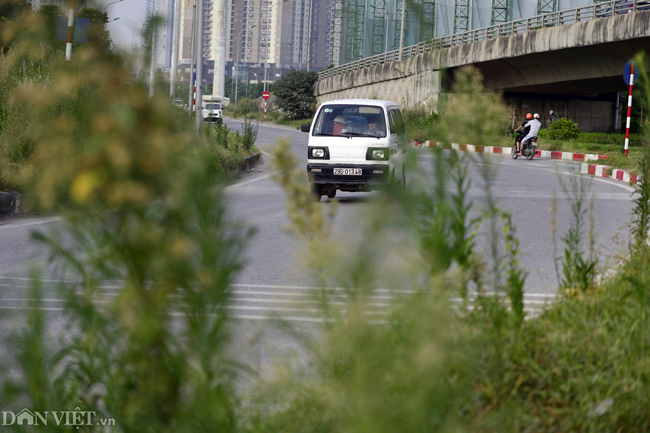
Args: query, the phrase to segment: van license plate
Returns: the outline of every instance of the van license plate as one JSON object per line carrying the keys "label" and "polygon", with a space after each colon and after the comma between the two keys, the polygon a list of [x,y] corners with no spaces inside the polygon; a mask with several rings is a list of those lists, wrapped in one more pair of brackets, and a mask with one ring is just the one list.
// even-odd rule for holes
{"label": "van license plate", "polygon": [[358,168],[334,168],[333,170],[333,174],[336,175],[362,175],[362,169]]}

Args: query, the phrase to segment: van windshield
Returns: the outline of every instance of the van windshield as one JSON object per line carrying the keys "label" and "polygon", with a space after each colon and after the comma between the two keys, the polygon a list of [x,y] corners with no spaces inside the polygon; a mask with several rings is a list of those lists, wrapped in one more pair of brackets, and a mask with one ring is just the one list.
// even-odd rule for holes
{"label": "van windshield", "polygon": [[381,138],[386,137],[386,124],[384,111],[382,107],[359,105],[325,105],[321,109],[315,122],[315,126],[313,132],[313,136],[346,136],[351,137],[356,136],[373,137],[377,137]]}
{"label": "van windshield", "polygon": [[205,107],[207,109],[219,110],[221,109],[220,104],[215,104],[217,103],[212,104],[208,103]]}

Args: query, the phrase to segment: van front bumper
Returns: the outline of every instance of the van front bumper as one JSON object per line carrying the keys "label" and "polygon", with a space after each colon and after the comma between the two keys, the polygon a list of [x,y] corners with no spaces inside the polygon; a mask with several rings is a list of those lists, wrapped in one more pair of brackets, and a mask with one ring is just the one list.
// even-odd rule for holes
{"label": "van front bumper", "polygon": [[[307,172],[312,183],[324,189],[336,189],[344,191],[366,191],[387,185],[389,178],[389,165],[365,165],[343,164],[315,164],[309,163],[307,166]],[[359,169],[363,170],[361,175],[339,175],[334,173],[334,168]]]}

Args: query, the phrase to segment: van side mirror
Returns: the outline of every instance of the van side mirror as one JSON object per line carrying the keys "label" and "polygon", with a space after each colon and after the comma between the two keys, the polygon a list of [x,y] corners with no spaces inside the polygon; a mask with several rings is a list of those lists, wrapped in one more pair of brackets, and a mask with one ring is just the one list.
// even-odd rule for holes
{"label": "van side mirror", "polygon": [[304,132],[308,133],[310,132],[311,124],[303,123],[301,126],[301,131]]}

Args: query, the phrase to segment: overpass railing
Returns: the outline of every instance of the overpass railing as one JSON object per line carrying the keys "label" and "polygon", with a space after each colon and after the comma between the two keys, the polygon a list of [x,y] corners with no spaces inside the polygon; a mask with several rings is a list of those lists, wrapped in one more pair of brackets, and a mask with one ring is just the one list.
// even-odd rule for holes
{"label": "overpass railing", "polygon": [[[650,9],[650,0],[615,0],[600,2],[589,6],[550,13],[483,28],[437,38],[402,48],[402,60],[435,49],[447,48],[492,39],[503,36],[510,36],[524,33],[529,31],[586,21],[598,18],[603,18]],[[400,51],[399,49],[344,64],[331,69],[323,70],[319,73],[319,79],[325,78],[367,67],[400,60]]]}

